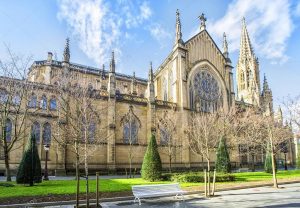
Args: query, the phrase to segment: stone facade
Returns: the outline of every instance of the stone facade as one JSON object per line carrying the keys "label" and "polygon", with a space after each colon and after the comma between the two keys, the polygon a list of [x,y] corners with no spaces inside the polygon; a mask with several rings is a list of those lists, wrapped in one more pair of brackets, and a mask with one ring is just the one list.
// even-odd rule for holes
{"label": "stone facade", "polygon": [[[221,108],[227,111],[242,104],[253,105],[263,108],[266,113],[273,113],[272,94],[265,78],[262,94],[260,90],[259,67],[257,59],[254,55],[244,20],[242,27],[240,56],[237,66],[237,83],[238,89],[236,97],[234,90],[232,66],[228,51],[228,46],[225,33],[223,43],[223,50],[221,51],[209,34],[206,28],[206,19],[202,13],[200,20],[200,32],[185,42],[182,38],[181,25],[179,10],[176,14],[176,25],[175,42],[171,52],[154,73],[150,63],[148,79],[139,78],[134,75],[130,76],[116,72],[117,67],[113,53],[109,70],[105,70],[104,65],[101,69],[75,64],[70,62],[69,40],[67,40],[62,61],[53,60],[52,53],[48,53],[47,60],[34,62],[28,73],[28,80],[33,87],[32,96],[36,96],[36,104],[28,122],[28,136],[34,121],[39,126],[38,130],[40,135],[39,150],[44,163],[44,153],[43,146],[45,142],[43,136],[46,123],[50,125],[51,131],[49,161],[49,169],[62,173],[75,169],[74,162],[76,157],[71,146],[61,147],[53,137],[57,132],[60,115],[59,105],[51,109],[51,101],[60,99],[54,88],[60,84],[62,76],[66,73],[71,77],[70,86],[75,87],[81,86],[93,89],[95,93],[94,104],[100,112],[101,108],[107,109],[101,116],[101,122],[107,125],[106,135],[108,139],[105,143],[96,147],[95,152],[89,159],[90,169],[121,169],[128,168],[128,152],[134,147],[134,156],[132,160],[133,167],[140,168],[151,132],[156,133],[163,164],[166,168],[168,164],[168,158],[162,145],[161,137],[157,130],[157,118],[162,117],[166,111],[176,114],[180,122],[176,123],[178,130],[176,140],[177,147],[174,153],[173,167],[186,168],[199,166],[203,161],[189,150],[187,140],[184,135],[183,124],[188,122],[189,111],[198,111],[211,112]],[[10,155],[11,168],[16,169],[21,157],[27,137],[20,141],[22,148],[12,151]],[[126,142],[128,132],[136,136],[136,143],[133,147]],[[0,171],[4,170],[4,161],[0,159]],[[232,158],[232,162],[240,163],[239,158]],[[212,155],[212,162],[216,156]]]}

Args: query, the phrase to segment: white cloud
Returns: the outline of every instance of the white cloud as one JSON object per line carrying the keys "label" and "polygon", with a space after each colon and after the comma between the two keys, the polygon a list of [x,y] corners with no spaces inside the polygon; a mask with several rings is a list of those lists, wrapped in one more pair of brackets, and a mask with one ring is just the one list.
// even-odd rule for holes
{"label": "white cloud", "polygon": [[225,33],[226,31],[229,42],[229,47],[231,51],[235,51],[239,49],[242,17],[246,17],[247,26],[250,37],[256,53],[261,56],[263,56],[275,63],[279,63],[287,60],[287,56],[285,53],[287,41],[291,34],[293,29],[293,26],[291,17],[290,4],[288,0],[272,0],[272,3],[268,0],[234,0],[227,9],[226,13],[222,18],[212,22],[212,23],[207,26],[208,31],[217,36],[221,40],[224,31]]}
{"label": "white cloud", "polygon": [[[166,41],[169,41],[172,37],[172,34],[171,34],[164,29],[161,25],[157,23],[154,23],[150,25],[146,28],[150,31],[151,36],[156,40],[158,41],[161,47],[165,47]],[[167,42],[167,43],[168,44],[170,42]]]}
{"label": "white cloud", "polygon": [[149,6],[148,2],[144,1],[138,5],[134,4],[133,0],[120,0],[113,2],[102,0],[88,0],[84,1],[80,0],[57,0],[59,8],[58,17],[61,20],[65,21],[70,28],[72,32],[78,39],[80,49],[92,60],[99,65],[101,65],[108,62],[110,57],[111,52],[113,49],[117,53],[117,57],[121,55],[121,43],[122,38],[129,38],[130,34],[122,29],[138,27],[151,17],[152,11]]}
{"label": "white cloud", "polygon": [[295,16],[300,17],[300,0],[296,6],[294,13]]}

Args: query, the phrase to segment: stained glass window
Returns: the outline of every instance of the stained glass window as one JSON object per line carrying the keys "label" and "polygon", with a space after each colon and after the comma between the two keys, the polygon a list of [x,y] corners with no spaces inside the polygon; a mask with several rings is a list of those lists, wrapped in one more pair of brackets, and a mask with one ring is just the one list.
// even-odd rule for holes
{"label": "stained glass window", "polygon": [[88,134],[89,138],[88,136],[90,142],[93,142],[95,139],[96,128],[96,124],[93,122],[91,122],[88,129]]}
{"label": "stained glass window", "polygon": [[173,77],[173,73],[171,69],[169,72],[169,89],[170,87],[169,92],[170,92],[169,95],[169,99],[172,100],[174,95],[173,82],[174,82]]}
{"label": "stained glass window", "polygon": [[43,95],[41,101],[40,105],[41,109],[46,110],[47,108],[47,99],[46,95]]}
{"label": "stained glass window", "polygon": [[29,102],[28,103],[28,107],[32,108],[36,108],[37,106],[37,97],[34,93],[30,98]]}
{"label": "stained glass window", "polygon": [[133,112],[132,110],[132,106],[131,106],[128,113],[122,118],[121,122],[123,126],[123,140],[125,144],[134,144],[138,143],[138,131],[140,127],[140,122],[139,120]]}
{"label": "stained glass window", "polygon": [[56,97],[55,99],[54,97],[50,99],[50,107],[49,105],[50,109],[51,110],[57,110],[57,106]]}
{"label": "stained glass window", "polygon": [[49,123],[45,123],[43,126],[43,136],[42,134],[43,140],[43,144],[50,144],[51,142],[51,125]]}
{"label": "stained glass window", "polygon": [[12,102],[14,105],[18,105],[18,107],[21,103],[21,99],[20,95],[16,94],[18,95],[16,95],[12,98]]}
{"label": "stained glass window", "polygon": [[167,87],[167,81],[164,77],[163,82],[163,100],[166,101],[168,100]]}
{"label": "stained glass window", "polygon": [[212,74],[211,74],[207,71],[201,70],[203,71],[200,71],[195,74],[191,84],[190,85],[190,103],[191,109],[195,108],[196,111],[208,112],[212,112],[216,110],[218,105],[218,101],[220,100],[220,89],[217,81]]}
{"label": "stained glass window", "polygon": [[0,90],[0,103],[1,103],[3,104],[7,102],[8,98],[8,93],[6,91],[2,90]]}
{"label": "stained glass window", "polygon": [[169,141],[168,134],[168,133],[165,128],[161,127],[163,128],[160,128],[160,142],[163,146],[164,145],[168,144],[168,139]]}
{"label": "stained glass window", "polygon": [[124,143],[129,144],[136,144],[138,140],[138,127],[136,122],[134,118],[132,121],[128,121],[128,122],[124,124],[123,130],[124,138]]}
{"label": "stained glass window", "polygon": [[40,125],[36,120],[32,125],[31,129],[31,133],[34,137],[35,135],[36,142],[39,143],[40,141]]}
{"label": "stained glass window", "polygon": [[6,127],[5,125],[6,129],[5,127],[6,133],[5,131],[6,135],[6,141],[9,142],[11,141],[12,127],[12,123],[10,119],[7,119],[6,122]]}

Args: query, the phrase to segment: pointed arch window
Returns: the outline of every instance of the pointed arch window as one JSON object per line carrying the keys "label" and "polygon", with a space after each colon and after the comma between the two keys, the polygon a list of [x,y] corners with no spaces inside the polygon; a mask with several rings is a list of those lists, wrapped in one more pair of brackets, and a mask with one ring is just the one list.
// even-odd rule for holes
{"label": "pointed arch window", "polygon": [[50,110],[57,110],[57,102],[55,97],[52,97],[50,100],[50,102],[49,106]]}
{"label": "pointed arch window", "polygon": [[8,99],[8,93],[4,90],[0,90],[0,103],[3,104],[7,103]]}
{"label": "pointed arch window", "polygon": [[41,101],[40,104],[40,108],[44,110],[48,109],[47,108],[47,99],[46,95],[42,95]]}
{"label": "pointed arch window", "polygon": [[160,127],[160,143],[161,145],[165,145],[168,144],[169,140],[169,136],[167,131],[164,127]]}
{"label": "pointed arch window", "polygon": [[163,99],[164,101],[168,101],[168,96],[167,89],[168,91],[167,85],[167,81],[165,77],[163,80]]}
{"label": "pointed arch window", "polygon": [[48,122],[44,124],[43,127],[43,136],[42,134],[43,140],[43,144],[46,145],[44,144],[49,144],[50,146],[51,142],[51,126]]}
{"label": "pointed arch window", "polygon": [[35,137],[37,143],[41,142],[40,141],[40,124],[36,121],[32,124],[31,131],[31,135]]}
{"label": "pointed arch window", "polygon": [[173,76],[173,72],[171,69],[169,72],[169,93],[170,91],[169,96],[169,100],[172,100],[174,96],[173,81],[174,83]]}
{"label": "pointed arch window", "polygon": [[8,119],[6,120],[5,129],[5,134],[6,134],[5,136],[6,142],[11,142],[12,128],[12,123],[10,119]]}
{"label": "pointed arch window", "polygon": [[21,103],[21,98],[19,94],[15,94],[17,95],[13,96],[12,101],[13,104],[17,106],[19,106]]}
{"label": "pointed arch window", "polygon": [[95,122],[91,122],[88,128],[88,136],[89,142],[94,142],[95,140],[95,138],[96,134],[95,136],[96,132],[96,126]]}
{"label": "pointed arch window", "polygon": [[126,144],[137,144],[138,142],[138,133],[140,126],[141,128],[141,123],[137,116],[134,114],[133,110],[133,106],[130,106],[129,109],[128,113],[121,119],[121,123],[123,126],[123,142]]}
{"label": "pointed arch window", "polygon": [[37,96],[34,94],[32,94],[29,100],[28,105],[29,108],[36,108],[37,106]]}
{"label": "pointed arch window", "polygon": [[193,110],[194,110],[194,96],[192,84],[190,82],[189,93],[189,99],[190,109]]}

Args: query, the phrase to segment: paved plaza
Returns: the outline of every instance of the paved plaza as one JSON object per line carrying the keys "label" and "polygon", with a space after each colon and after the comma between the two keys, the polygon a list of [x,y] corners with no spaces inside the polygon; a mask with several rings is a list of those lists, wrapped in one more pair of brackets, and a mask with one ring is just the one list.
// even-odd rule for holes
{"label": "paved plaza", "polygon": [[174,200],[172,197],[164,198],[156,198],[152,199],[142,200],[142,204],[140,207],[137,202],[135,205],[132,201],[112,202],[102,203],[101,206],[109,208],[116,208],[120,207],[125,208],[130,208],[134,207],[147,208],[189,208],[204,207],[202,208],[215,207],[241,208],[248,207],[268,207],[272,208],[283,207],[300,207],[300,183],[295,184],[283,185],[282,184],[280,189],[275,189],[271,187],[260,187],[256,188],[228,191],[216,192],[217,196],[209,199],[206,199],[199,195],[190,195],[185,197],[185,201]]}

